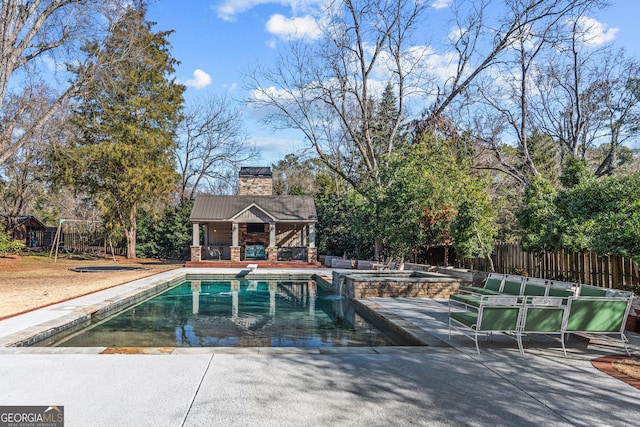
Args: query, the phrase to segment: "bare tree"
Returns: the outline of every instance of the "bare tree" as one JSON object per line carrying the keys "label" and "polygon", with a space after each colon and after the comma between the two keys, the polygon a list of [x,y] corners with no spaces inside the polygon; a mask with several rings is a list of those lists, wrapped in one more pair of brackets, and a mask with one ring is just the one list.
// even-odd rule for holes
{"label": "bare tree", "polygon": [[[255,90],[252,102],[266,111],[266,121],[277,126],[300,129],[324,163],[358,189],[362,177],[375,178],[381,157],[393,151],[396,133],[392,132],[382,151],[372,136],[373,99],[382,91],[375,91],[375,82],[382,78],[378,73],[383,67],[387,74],[383,78],[391,82],[397,96],[399,113],[396,119],[395,132],[407,118],[406,106],[409,99],[417,94],[414,88],[420,88],[433,103],[422,121],[430,123],[440,122],[446,111],[469,100],[473,84],[502,61],[513,61],[513,52],[519,52],[520,81],[519,94],[521,113],[511,117],[512,127],[526,147],[527,111],[527,77],[540,50],[551,41],[551,33],[575,12],[600,4],[601,0],[506,0],[499,10],[502,14],[495,17],[496,3],[489,0],[455,2],[453,6],[455,31],[449,37],[453,60],[452,75],[440,84],[435,77],[426,74],[426,61],[430,51],[416,43],[414,31],[424,24],[423,18],[428,8],[425,2],[366,0],[359,1],[335,0],[325,15],[332,17],[325,28],[323,42],[319,45],[296,41],[272,69],[259,68],[249,77]],[[536,174],[534,163],[526,159],[529,169]]]}
{"label": "bare tree", "polygon": [[603,145],[605,154],[595,172],[596,177],[611,174],[619,165],[621,146],[630,138],[637,135],[640,130],[640,64],[634,60],[627,60],[622,56],[611,56],[607,58],[613,62],[613,66],[603,68],[611,70],[610,74],[599,73],[602,78],[596,83],[597,90],[593,102],[600,106],[600,116],[603,120],[606,131],[605,138]]}
{"label": "bare tree", "polygon": [[[50,108],[35,118],[34,111],[38,109],[36,104],[38,89],[44,80],[41,75],[53,76],[57,72],[55,68],[64,68],[61,59],[68,61],[77,60],[79,41],[89,33],[95,36],[100,30],[99,20],[94,19],[99,13],[112,10],[121,1],[117,0],[106,1],[94,0],[2,0],[0,4],[0,164],[4,163],[19,149],[31,140],[40,128],[53,117],[55,110],[74,94],[76,88],[70,84],[61,85],[57,98]],[[26,115],[37,119],[29,121],[31,128],[20,128],[19,123],[25,122],[20,118]],[[5,107],[11,97],[12,108]]]}
{"label": "bare tree", "polygon": [[[175,156],[180,176],[179,199],[183,201],[194,199],[198,192],[215,192],[221,190],[220,184],[228,182],[242,164],[257,157],[257,151],[248,141],[243,126],[241,111],[233,105],[232,101],[226,96],[212,96],[206,99],[197,101],[188,107],[185,113],[178,132],[179,138]],[[221,186],[228,189],[228,185]]]}
{"label": "bare tree", "polygon": [[567,41],[557,44],[555,54],[550,56],[545,63],[540,64],[535,82],[539,95],[538,108],[533,111],[534,125],[557,140],[561,145],[565,153],[572,157],[582,157],[592,140],[591,136],[598,132],[599,124],[595,117],[597,108],[586,94],[590,85],[596,78],[594,64],[603,58],[603,50],[590,48],[584,44],[585,31],[580,27],[578,19],[573,19]]}
{"label": "bare tree", "polygon": [[[258,68],[249,77],[254,90],[252,104],[265,112],[265,122],[280,127],[298,129],[325,165],[368,199],[377,210],[379,203],[375,189],[380,187],[380,168],[384,163],[387,154],[394,152],[398,133],[406,117],[406,103],[413,89],[421,87],[418,80],[426,49],[422,48],[412,49],[414,32],[420,24],[422,16],[429,6],[426,2],[416,2],[412,0],[335,0],[330,2],[325,12],[324,35],[320,42],[308,43],[304,39],[292,42],[288,51],[280,57],[273,69]],[[376,126],[376,108],[388,83],[393,90],[396,100],[396,113],[385,127],[388,131],[385,138],[379,138]],[[378,240],[376,244],[376,260],[380,256],[381,244]]]}
{"label": "bare tree", "polygon": [[[412,35],[428,5],[424,2],[416,2],[407,0],[377,1],[344,0],[331,2],[325,14],[329,18],[324,28],[324,39],[319,43],[313,44],[300,41],[292,42],[289,51],[282,55],[273,69],[259,68],[249,76],[254,89],[253,105],[264,109],[266,121],[278,126],[300,130],[325,164],[358,190],[364,178],[376,180],[381,156],[394,150],[395,137],[405,117],[405,106],[413,74],[422,57],[409,49]],[[374,137],[373,121],[376,103],[372,101],[380,97],[384,87],[389,81],[397,94],[397,113],[387,139],[383,144]]]}
{"label": "bare tree", "polygon": [[[483,139],[493,153],[494,160],[499,164],[500,170],[510,175],[523,185],[527,185],[530,177],[540,173],[531,154],[528,139],[533,130],[530,117],[531,106],[536,104],[536,96],[533,82],[538,71],[538,63],[546,58],[542,57],[547,48],[558,45],[563,38],[566,17],[561,14],[552,14],[546,19],[534,20],[530,14],[534,12],[528,9],[525,2],[516,0],[508,3],[513,16],[511,38],[502,59],[491,65],[490,69],[495,77],[491,79],[490,83],[477,85],[482,101],[494,112],[489,114],[494,125],[489,125],[488,129],[493,129],[491,136]],[[511,159],[503,153],[505,135],[510,135],[517,144],[518,155]],[[498,130],[495,123],[503,123],[502,128]],[[514,159],[520,164],[515,165]]]}
{"label": "bare tree", "polygon": [[[10,219],[26,215],[37,215],[40,219],[49,223],[60,218],[94,219],[97,215],[98,209],[89,198],[80,194],[73,194],[67,187],[54,185],[50,182],[52,166],[47,160],[50,153],[73,136],[73,131],[68,119],[68,105],[66,104],[57,110],[47,124],[33,133],[29,141],[16,151],[4,164],[0,165],[0,211]],[[38,102],[33,104],[40,106],[33,116],[29,115],[21,116],[20,128],[31,128],[33,124],[23,121],[36,120],[58,99],[47,87],[41,87],[37,97]],[[4,107],[11,108],[11,99]]]}
{"label": "bare tree", "polygon": [[[451,41],[456,53],[456,70],[454,75],[438,88],[437,97],[426,120],[437,120],[477,79],[482,73],[489,69],[508,51],[532,29],[537,28],[539,33],[544,34],[558,23],[572,16],[574,12],[604,2],[597,0],[505,0],[502,8],[489,0],[483,0],[479,2],[469,2],[461,1],[454,4],[455,18],[459,32],[457,37]],[[495,21],[491,20],[493,14],[489,12],[489,7],[499,7],[502,13]]]}
{"label": "bare tree", "polygon": [[585,30],[574,23],[569,43],[541,67],[535,82],[538,95],[537,106],[533,111],[533,126],[551,136],[558,141],[565,155],[575,158],[584,159],[597,148],[601,156],[589,159],[594,163],[595,176],[611,173],[617,166],[616,159],[623,143],[637,133],[640,116],[640,64],[635,60],[627,58],[623,50],[614,50],[609,46],[597,48],[584,45]]}

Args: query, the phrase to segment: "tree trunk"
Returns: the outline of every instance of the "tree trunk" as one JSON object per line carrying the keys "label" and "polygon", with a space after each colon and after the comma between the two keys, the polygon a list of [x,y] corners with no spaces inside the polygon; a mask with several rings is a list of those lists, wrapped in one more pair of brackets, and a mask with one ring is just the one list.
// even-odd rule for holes
{"label": "tree trunk", "polygon": [[444,247],[444,266],[445,268],[448,267],[448,261],[449,245],[445,244]]}
{"label": "tree trunk", "polygon": [[495,267],[492,259],[490,254],[486,254],[485,256],[489,264],[490,272],[495,272]]}
{"label": "tree trunk", "polygon": [[378,262],[384,261],[381,259],[382,253],[382,243],[380,239],[376,238],[374,242],[374,260]]}
{"label": "tree trunk", "polygon": [[126,255],[127,259],[136,259],[136,238],[137,216],[137,206],[135,202],[131,209],[129,216],[129,224],[125,226],[125,234],[127,242],[127,246]]}

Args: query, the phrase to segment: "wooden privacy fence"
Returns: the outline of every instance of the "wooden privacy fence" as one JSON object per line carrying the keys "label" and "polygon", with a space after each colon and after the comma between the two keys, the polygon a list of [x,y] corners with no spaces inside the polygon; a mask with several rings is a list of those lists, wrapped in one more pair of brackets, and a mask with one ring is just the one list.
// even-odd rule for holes
{"label": "wooden privacy fence", "polygon": [[[600,256],[589,252],[581,253],[567,253],[563,251],[543,254],[537,257],[533,254],[525,252],[521,249],[518,243],[501,243],[496,245],[492,258],[496,272],[526,275],[536,277],[576,282],[610,288],[629,290],[638,293],[640,289],[640,274],[638,265],[629,258],[618,256]],[[462,258],[455,261],[458,267],[482,271],[489,271],[490,267],[487,260],[480,258]]]}

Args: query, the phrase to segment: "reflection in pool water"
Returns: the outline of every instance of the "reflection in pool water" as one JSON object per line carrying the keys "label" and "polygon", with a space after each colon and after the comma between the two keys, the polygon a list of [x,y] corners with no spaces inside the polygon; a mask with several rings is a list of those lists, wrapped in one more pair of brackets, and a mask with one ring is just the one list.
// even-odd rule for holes
{"label": "reflection in pool water", "polygon": [[102,321],[97,321],[86,329],[53,344],[57,346],[74,347],[112,346],[125,347],[213,347],[228,346],[305,347],[310,348],[344,346],[377,346],[406,344],[377,329],[360,316],[348,299],[329,294],[313,280],[266,280],[227,279],[218,281],[208,280],[194,280],[186,281],[144,302]]}

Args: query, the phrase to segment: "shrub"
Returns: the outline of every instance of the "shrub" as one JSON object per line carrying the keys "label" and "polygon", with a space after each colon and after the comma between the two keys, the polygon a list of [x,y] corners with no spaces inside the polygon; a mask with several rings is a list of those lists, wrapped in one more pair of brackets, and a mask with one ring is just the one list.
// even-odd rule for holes
{"label": "shrub", "polygon": [[3,257],[9,254],[17,254],[24,249],[25,245],[24,241],[18,240],[14,240],[9,233],[0,231],[0,257]]}

